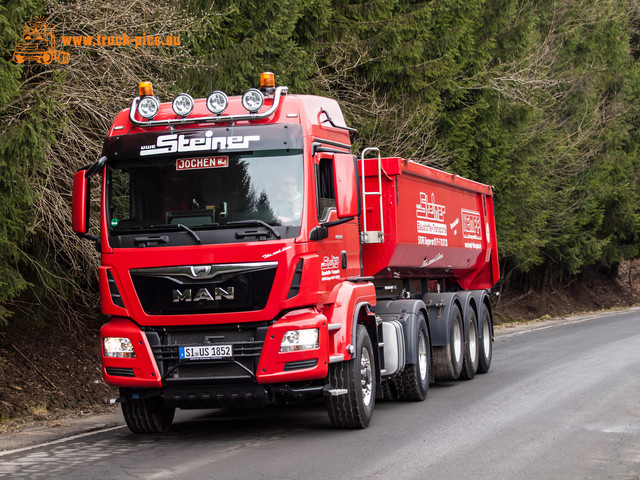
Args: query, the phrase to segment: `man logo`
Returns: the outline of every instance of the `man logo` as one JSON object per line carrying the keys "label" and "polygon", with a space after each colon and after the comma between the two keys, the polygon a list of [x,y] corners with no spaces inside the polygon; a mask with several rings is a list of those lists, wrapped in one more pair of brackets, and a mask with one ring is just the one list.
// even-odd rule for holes
{"label": "man logo", "polygon": [[212,268],[210,265],[202,265],[198,266],[192,266],[190,267],[192,276],[201,278],[203,277],[207,277],[210,275]]}
{"label": "man logo", "polygon": [[173,303],[188,302],[211,301],[218,301],[223,299],[230,300],[234,300],[234,287],[228,287],[225,289],[221,287],[215,287],[213,290],[213,294],[206,288],[202,288],[196,291],[195,295],[192,294],[192,290],[190,289],[185,290],[184,293],[176,289],[172,291],[173,295]]}

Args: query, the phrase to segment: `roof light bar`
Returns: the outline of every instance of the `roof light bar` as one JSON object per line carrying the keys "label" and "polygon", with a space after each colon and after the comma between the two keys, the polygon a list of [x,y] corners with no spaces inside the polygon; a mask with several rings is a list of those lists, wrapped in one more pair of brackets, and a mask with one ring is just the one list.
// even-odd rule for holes
{"label": "roof light bar", "polygon": [[154,97],[137,97],[133,99],[130,110],[129,117],[131,124],[141,127],[164,126],[176,125],[194,123],[207,123],[232,122],[246,120],[252,121],[267,118],[273,114],[279,108],[282,96],[288,94],[288,87],[284,86],[278,86],[275,92],[272,105],[267,110],[257,113],[251,113],[227,115],[214,115],[207,117],[174,118],[159,120],[153,120],[141,121],[137,119],[135,114],[140,103],[146,98],[156,98]]}

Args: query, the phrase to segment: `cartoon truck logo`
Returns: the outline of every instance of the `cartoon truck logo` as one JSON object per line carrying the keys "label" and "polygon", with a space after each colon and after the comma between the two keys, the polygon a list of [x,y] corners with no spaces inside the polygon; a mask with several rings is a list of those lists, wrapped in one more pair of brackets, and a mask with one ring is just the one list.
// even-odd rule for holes
{"label": "cartoon truck logo", "polygon": [[61,64],[68,64],[70,59],[70,54],[66,52],[55,49],[55,42],[54,27],[43,21],[39,20],[26,22],[21,40],[18,42],[13,55],[13,60],[19,64],[36,61],[41,64],[49,64],[54,60]]}

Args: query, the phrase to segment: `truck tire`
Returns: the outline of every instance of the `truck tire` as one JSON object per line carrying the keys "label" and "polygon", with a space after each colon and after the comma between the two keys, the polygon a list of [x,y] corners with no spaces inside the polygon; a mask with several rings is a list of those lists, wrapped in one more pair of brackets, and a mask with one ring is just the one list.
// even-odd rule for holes
{"label": "truck tire", "polygon": [[477,317],[475,311],[469,306],[468,310],[469,324],[468,341],[465,346],[463,366],[460,379],[468,380],[473,379],[478,368],[479,360],[479,337],[477,321]]}
{"label": "truck tire", "polygon": [[488,309],[485,309],[483,314],[482,331],[482,341],[479,342],[479,356],[478,373],[483,374],[489,371],[492,359],[492,320]]}
{"label": "truck tire", "polygon": [[375,364],[372,346],[367,330],[363,325],[358,325],[356,335],[356,356],[349,361],[331,364],[329,370],[329,381],[333,388],[347,390],[346,394],[326,397],[326,407],[331,421],[334,427],[341,428],[362,429],[367,427],[372,417],[375,404],[376,392]]}
{"label": "truck tire", "polygon": [[388,402],[397,400],[397,396],[393,380],[390,379],[382,381],[381,385],[382,389],[382,401]]}
{"label": "truck tire", "polygon": [[431,360],[430,341],[426,321],[423,314],[420,313],[418,319],[418,335],[416,336],[417,348],[417,360],[416,364],[408,365],[399,376],[393,379],[398,399],[406,401],[423,401],[427,396],[429,385],[429,376]]}
{"label": "truck tire", "polygon": [[452,306],[452,316],[450,324],[449,344],[443,347],[438,347],[433,349],[433,361],[436,380],[452,381],[458,379],[462,371],[464,356],[464,340],[462,320],[462,315],[458,306]]}
{"label": "truck tire", "polygon": [[127,425],[131,432],[136,433],[161,433],[166,431],[171,427],[175,412],[175,408],[165,406],[161,396],[157,396],[145,398],[134,399],[129,395],[123,394],[121,389],[121,395],[125,400],[121,403],[123,415]]}

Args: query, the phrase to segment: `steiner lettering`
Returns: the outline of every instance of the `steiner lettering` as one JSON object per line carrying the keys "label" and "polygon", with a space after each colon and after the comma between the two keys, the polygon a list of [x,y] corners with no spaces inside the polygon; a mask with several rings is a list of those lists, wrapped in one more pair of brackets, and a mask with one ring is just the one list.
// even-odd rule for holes
{"label": "steiner lettering", "polygon": [[200,136],[195,137],[182,134],[171,134],[158,136],[155,145],[145,145],[140,147],[140,156],[145,156],[189,152],[197,152],[220,150],[232,150],[245,149],[249,148],[250,143],[260,141],[260,135],[218,137],[214,137],[212,129],[204,132],[204,137]]}

